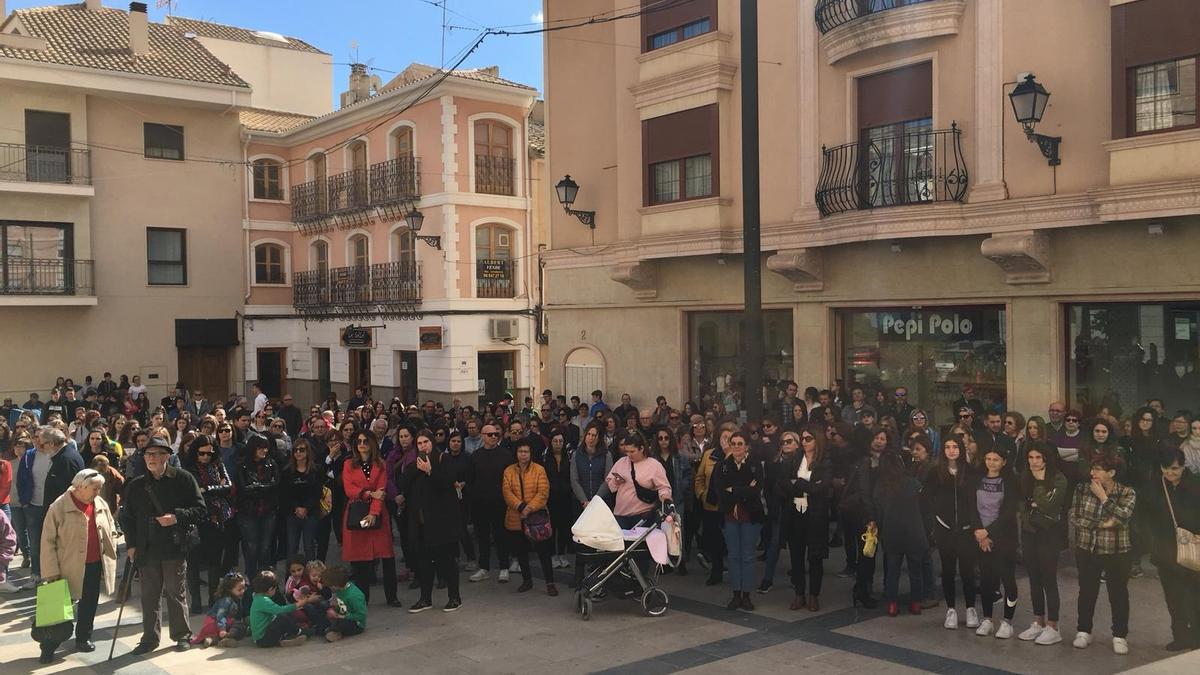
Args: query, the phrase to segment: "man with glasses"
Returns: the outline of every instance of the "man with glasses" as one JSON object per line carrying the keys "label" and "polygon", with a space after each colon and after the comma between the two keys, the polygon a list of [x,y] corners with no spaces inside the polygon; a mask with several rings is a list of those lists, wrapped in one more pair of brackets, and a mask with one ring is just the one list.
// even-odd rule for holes
{"label": "man with glasses", "polygon": [[204,397],[204,392],[200,389],[195,389],[192,400],[187,402],[186,409],[192,415],[194,419],[200,419],[209,414],[213,411],[213,403]]}
{"label": "man with glasses", "polygon": [[294,398],[291,394],[285,393],[282,397],[282,404],[276,412],[276,415],[284,421],[286,430],[289,437],[294,439],[299,437],[302,420],[302,411],[294,404]]}
{"label": "man with glasses", "polygon": [[1064,472],[1070,480],[1083,474],[1073,472],[1079,460],[1079,452],[1085,438],[1081,433],[1081,413],[1077,410],[1071,409],[1066,412],[1063,418],[1063,428],[1061,432],[1050,436],[1050,442],[1058,449],[1060,462],[1069,463],[1071,467],[1064,467]]}
{"label": "man with glasses", "polygon": [[1006,457],[1015,458],[1016,448],[1015,438],[1004,433],[1004,415],[997,412],[988,412],[985,418],[986,435],[990,437],[994,446],[1002,448],[1006,453]]}
{"label": "man with glasses", "polygon": [[[855,384],[851,390],[851,399],[850,403],[844,406],[842,410],[841,419],[849,422],[853,424],[859,422],[861,417],[861,411],[866,407],[866,401],[865,392],[862,386]],[[875,413],[872,409],[872,417]]]}
{"label": "man with glasses", "polygon": [[161,629],[160,602],[165,598],[169,616],[171,638],[176,644],[176,651],[186,651],[189,647],[190,630],[186,604],[186,552],[182,545],[186,528],[200,523],[207,515],[207,508],[195,478],[190,473],[168,463],[173,453],[162,439],[152,439],[143,451],[147,473],[130,481],[126,486],[124,530],[128,547],[127,554],[141,572],[143,634],[132,654],[139,655],[150,653],[158,647]]}
{"label": "man with glasses", "polygon": [[1060,401],[1053,401],[1048,408],[1048,416],[1046,434],[1047,438],[1052,438],[1056,435],[1064,431],[1064,416],[1066,411],[1066,407],[1064,403]]}
{"label": "man with glasses", "polygon": [[[498,581],[503,584],[508,582],[510,561],[505,524],[506,505],[502,491],[504,470],[516,461],[512,451],[500,443],[500,428],[489,423],[482,428],[483,445],[472,454],[466,482],[472,499],[472,516],[475,528],[479,569],[467,579],[473,583],[489,579],[491,566],[491,545],[494,538],[500,571]],[[521,424],[515,423],[519,433]]]}
{"label": "man with glasses", "polygon": [[484,444],[484,439],[480,432],[480,424],[478,420],[471,418],[466,422],[466,436],[464,439],[464,452],[470,455],[479,449]]}
{"label": "man with glasses", "polygon": [[[127,458],[125,476],[128,481],[145,474],[148,466],[145,457],[145,450],[151,445],[152,433],[151,429],[141,429],[134,433],[135,447],[133,453]],[[168,445],[169,465],[177,469],[181,466],[178,456],[171,453]]]}
{"label": "man with glasses", "polygon": [[912,414],[916,408],[909,400],[909,395],[906,387],[901,386],[896,388],[893,393],[894,400],[892,406],[893,411],[898,422],[903,423],[904,420],[910,419]]}
{"label": "man with glasses", "polygon": [[559,407],[556,412],[556,429],[562,432],[569,448],[576,448],[579,446],[580,430],[577,426],[571,423],[570,412],[567,408]]}

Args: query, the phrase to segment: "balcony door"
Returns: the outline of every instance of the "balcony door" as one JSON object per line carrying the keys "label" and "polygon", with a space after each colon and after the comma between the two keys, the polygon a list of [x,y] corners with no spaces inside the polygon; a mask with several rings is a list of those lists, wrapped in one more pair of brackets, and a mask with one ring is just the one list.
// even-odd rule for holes
{"label": "balcony door", "polygon": [[861,207],[869,208],[932,201],[934,197],[934,165],[932,62],[925,62],[867,76],[857,80],[857,105],[859,137],[858,177]]}
{"label": "balcony door", "polygon": [[71,183],[70,150],[71,144],[70,115],[65,113],[30,110],[25,110],[26,180],[33,182]]}
{"label": "balcony door", "polygon": [[3,255],[0,260],[3,282],[2,292],[8,294],[71,294],[74,290],[72,243],[68,225],[43,223],[0,221],[0,244]]}

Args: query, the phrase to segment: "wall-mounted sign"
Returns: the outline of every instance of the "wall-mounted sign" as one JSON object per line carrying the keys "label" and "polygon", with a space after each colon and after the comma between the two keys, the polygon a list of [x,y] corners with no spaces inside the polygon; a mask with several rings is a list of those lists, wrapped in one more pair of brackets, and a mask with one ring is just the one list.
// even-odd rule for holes
{"label": "wall-mounted sign", "polygon": [[977,336],[983,328],[983,318],[980,312],[968,310],[878,312],[878,327],[881,338],[886,340],[923,341],[958,341],[978,339]]}
{"label": "wall-mounted sign", "polygon": [[341,335],[341,343],[343,347],[354,349],[370,349],[374,347],[374,336],[372,328],[361,327],[351,324],[342,330]]}
{"label": "wall-mounted sign", "polygon": [[420,350],[440,350],[443,346],[443,328],[440,326],[423,326],[419,328],[419,338]]}
{"label": "wall-mounted sign", "polygon": [[501,259],[481,259],[478,263],[477,276],[482,279],[490,279],[507,280],[509,277],[509,261]]}

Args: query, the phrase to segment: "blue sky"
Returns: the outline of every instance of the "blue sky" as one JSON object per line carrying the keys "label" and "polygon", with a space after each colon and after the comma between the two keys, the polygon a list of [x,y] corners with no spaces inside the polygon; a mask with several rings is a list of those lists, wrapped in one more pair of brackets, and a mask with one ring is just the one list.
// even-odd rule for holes
{"label": "blue sky", "polygon": [[[301,38],[332,54],[334,63],[347,64],[353,54],[351,43],[357,43],[359,58],[364,62],[370,61],[384,81],[414,60],[439,66],[442,52],[442,9],[433,5],[441,0],[177,0],[174,11],[176,15],[213,21],[258,30],[267,30]],[[445,34],[445,53],[447,61],[476,38],[480,26],[491,27],[521,25],[517,30],[533,28],[531,22],[540,21],[541,0],[447,0],[446,23],[454,27]],[[480,49],[463,64],[464,68],[498,64],[504,77],[542,89],[542,35],[523,36],[489,36]],[[66,3],[53,0],[7,0],[9,10]],[[344,90],[348,77],[348,65],[334,66],[334,93]],[[162,21],[168,10],[158,7],[157,0],[147,0],[152,21]],[[127,0],[102,0],[106,6],[128,8]]]}

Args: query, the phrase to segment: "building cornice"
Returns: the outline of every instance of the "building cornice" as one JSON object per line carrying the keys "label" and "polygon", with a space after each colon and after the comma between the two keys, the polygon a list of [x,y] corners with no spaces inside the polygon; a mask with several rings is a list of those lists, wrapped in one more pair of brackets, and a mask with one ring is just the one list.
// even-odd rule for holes
{"label": "building cornice", "polygon": [[738,67],[736,61],[725,59],[717,59],[712,62],[706,63],[681,70],[631,86],[629,90],[633,96],[635,107],[640,110],[688,96],[706,93],[712,91],[732,91],[734,80]]}
{"label": "building cornice", "polygon": [[832,65],[845,58],[866,50],[897,43],[933,37],[959,34],[967,0],[932,0],[917,4],[880,11],[850,21],[838,26],[819,39],[828,65]]}

